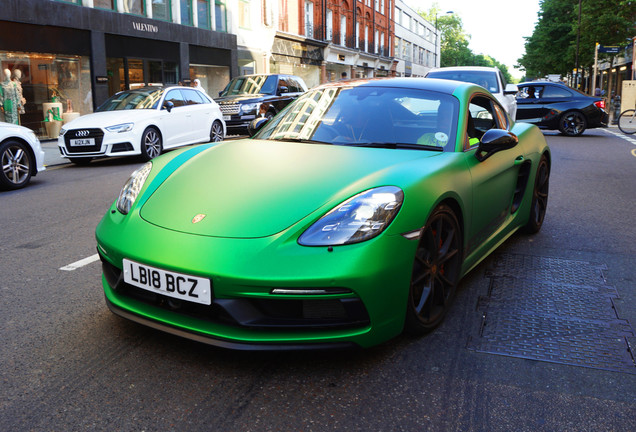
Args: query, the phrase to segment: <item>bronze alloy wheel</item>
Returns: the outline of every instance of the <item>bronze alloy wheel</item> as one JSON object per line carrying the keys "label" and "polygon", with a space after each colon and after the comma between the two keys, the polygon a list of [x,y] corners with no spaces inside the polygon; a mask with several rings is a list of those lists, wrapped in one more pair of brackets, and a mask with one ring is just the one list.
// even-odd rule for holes
{"label": "bronze alloy wheel", "polygon": [[414,334],[421,334],[431,330],[441,323],[454,297],[459,278],[462,260],[462,236],[458,221],[452,210],[445,205],[440,205],[433,212],[421,233],[413,267],[405,324],[405,331]]}

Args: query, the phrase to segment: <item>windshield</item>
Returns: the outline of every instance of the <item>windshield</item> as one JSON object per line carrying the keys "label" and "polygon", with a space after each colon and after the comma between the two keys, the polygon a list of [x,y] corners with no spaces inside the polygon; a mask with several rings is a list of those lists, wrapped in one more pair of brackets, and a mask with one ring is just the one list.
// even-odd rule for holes
{"label": "windshield", "polygon": [[226,96],[258,94],[267,94],[274,95],[276,90],[276,76],[270,75],[263,75],[261,76],[242,76],[232,79],[225,88],[220,95],[221,97]]}
{"label": "windshield", "polygon": [[272,120],[253,138],[258,139],[297,141],[305,142],[309,141],[327,144],[454,151],[457,124],[458,100],[452,96],[431,91],[397,88],[362,86],[353,86],[343,87],[327,87],[309,91],[290,105]]}
{"label": "windshield", "polygon": [[487,89],[492,93],[499,93],[500,90],[495,72],[485,71],[469,71],[461,70],[457,71],[447,70],[436,70],[428,73],[427,78],[433,78],[453,80],[471,83],[479,85]]}
{"label": "windshield", "polygon": [[153,109],[157,107],[158,102],[161,97],[163,90],[159,88],[152,88],[150,89],[140,89],[120,92],[114,95],[103,103],[101,106],[96,109],[96,112],[138,109]]}

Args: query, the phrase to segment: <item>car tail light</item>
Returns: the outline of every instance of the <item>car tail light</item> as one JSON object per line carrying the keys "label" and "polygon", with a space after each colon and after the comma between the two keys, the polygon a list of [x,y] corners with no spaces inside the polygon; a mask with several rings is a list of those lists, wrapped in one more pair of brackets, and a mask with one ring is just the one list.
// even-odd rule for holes
{"label": "car tail light", "polygon": [[596,101],[595,100],[594,105],[601,109],[605,109],[606,107],[605,100],[599,100],[601,101]]}

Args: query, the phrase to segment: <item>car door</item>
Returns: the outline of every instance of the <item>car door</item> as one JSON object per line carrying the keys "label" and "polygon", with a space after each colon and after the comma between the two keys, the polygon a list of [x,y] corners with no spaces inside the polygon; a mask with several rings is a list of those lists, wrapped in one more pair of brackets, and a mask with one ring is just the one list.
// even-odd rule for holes
{"label": "car door", "polygon": [[213,119],[213,104],[208,101],[204,100],[204,98],[197,90],[191,89],[180,89],[186,101],[186,107],[190,116],[192,128],[192,139],[195,142],[209,141],[211,124]]}
{"label": "car door", "polygon": [[520,87],[516,98],[517,104],[517,112],[516,119],[526,122],[536,124],[542,120],[544,108],[540,97],[543,92],[544,85],[525,85]]}
{"label": "car door", "polygon": [[[183,144],[192,140],[192,135],[191,115],[186,109],[186,102],[181,92],[178,88],[174,88],[168,90],[164,99],[161,120],[161,129],[163,137],[163,144],[164,148],[168,148]],[[171,102],[173,106],[171,110],[166,109],[167,102]]]}
{"label": "car door", "polygon": [[520,166],[523,162],[522,149],[518,146],[492,154],[484,160],[480,161],[476,156],[479,142],[477,141],[487,130],[495,128],[502,129],[508,129],[508,120],[504,113],[504,109],[488,96],[484,95],[474,96],[469,105],[468,121],[465,155],[467,164],[471,174],[473,197],[467,247],[467,255],[489,245],[505,234],[505,227],[511,216],[511,207],[519,175]]}

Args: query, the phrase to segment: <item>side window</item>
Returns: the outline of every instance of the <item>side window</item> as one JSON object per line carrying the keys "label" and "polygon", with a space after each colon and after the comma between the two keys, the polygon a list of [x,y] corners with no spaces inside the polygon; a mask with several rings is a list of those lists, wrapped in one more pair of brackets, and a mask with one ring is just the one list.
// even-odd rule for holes
{"label": "side window", "polygon": [[193,105],[200,104],[204,103],[204,101],[199,93],[195,90],[185,89],[183,89],[181,90],[185,97],[187,106],[188,105]]}
{"label": "side window", "polygon": [[303,91],[302,90],[301,87],[297,80],[293,77],[289,77],[288,80],[288,81],[290,85],[290,92],[298,93]]}
{"label": "side window", "polygon": [[173,89],[168,92],[165,98],[165,102],[169,101],[173,103],[175,108],[185,106],[186,103],[179,89]]}
{"label": "side window", "polygon": [[562,88],[554,86],[546,86],[544,91],[542,97],[547,98],[554,98],[571,97],[573,96],[571,92],[569,90]]}
{"label": "side window", "polygon": [[500,120],[495,110],[495,105],[488,97],[482,96],[476,96],[471,101],[469,105],[469,109],[467,121],[467,125],[465,147],[467,149],[479,144],[480,140],[484,133],[490,129],[499,127]]}
{"label": "side window", "polygon": [[278,91],[281,93],[287,93],[291,91],[290,86],[288,82],[287,77],[281,77],[279,80],[278,87]]}

